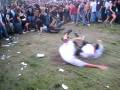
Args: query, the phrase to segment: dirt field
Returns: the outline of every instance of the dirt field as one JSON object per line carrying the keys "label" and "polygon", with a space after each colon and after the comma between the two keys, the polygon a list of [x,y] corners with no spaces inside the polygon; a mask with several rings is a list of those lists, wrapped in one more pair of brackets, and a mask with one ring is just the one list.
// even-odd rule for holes
{"label": "dirt field", "polygon": [[[36,32],[30,32],[19,36],[18,43],[13,46],[7,47],[0,47],[0,56],[1,58],[3,54],[10,57],[5,58],[5,60],[0,60],[0,90],[63,90],[62,86],[60,85],[64,84],[68,86],[70,88],[67,90],[120,90],[120,25],[115,25],[111,28],[109,27],[107,28],[103,26],[105,25],[99,24],[91,25],[90,27],[78,26],[76,26],[71,24],[67,24],[63,27],[67,30],[72,28],[73,32],[70,36],[74,37],[74,32],[78,32],[81,35],[85,35],[87,40],[94,43],[97,39],[102,39],[105,46],[105,51],[104,55],[100,58],[96,60],[86,60],[93,63],[108,65],[106,66],[110,67],[106,71],[102,71],[97,69],[85,68],[80,68],[64,63],[60,58],[58,54],[58,49],[62,42],[61,43],[61,38],[64,32],[65,31],[62,31],[58,34],[54,34],[44,33],[40,34]],[[46,57],[42,58],[37,58],[36,55],[38,53],[44,53]],[[59,72],[58,69],[61,68],[65,70],[64,72]],[[20,63],[25,62],[27,66]]]}

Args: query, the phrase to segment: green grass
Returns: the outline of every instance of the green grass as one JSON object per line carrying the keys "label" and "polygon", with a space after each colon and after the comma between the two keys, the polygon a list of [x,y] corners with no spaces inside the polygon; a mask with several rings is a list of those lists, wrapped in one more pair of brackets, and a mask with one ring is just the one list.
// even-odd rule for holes
{"label": "green grass", "polygon": [[[102,71],[97,69],[85,68],[79,68],[71,65],[63,64],[63,62],[57,61],[61,59],[57,56],[57,52],[58,48],[61,44],[60,40],[62,36],[64,31],[63,31],[58,34],[52,34],[44,33],[40,35],[37,33],[29,33],[20,36],[19,43],[14,46],[15,47],[4,48],[0,48],[1,55],[2,54],[7,54],[12,56],[8,59],[4,60],[0,60],[0,90],[63,90],[63,89],[60,84],[64,84],[68,86],[70,90],[119,90],[120,86],[120,35],[119,37],[120,30],[119,32],[120,25],[115,25],[111,28],[109,27],[105,28],[102,24],[98,24],[92,25],[89,27],[85,27],[81,25],[78,27],[69,24],[64,26],[64,27],[69,29],[73,29],[73,32],[77,32],[83,35],[83,34],[86,35],[87,40],[89,40],[92,42],[98,38],[102,39],[104,43],[105,47],[105,52],[103,56],[97,60],[90,60],[90,62],[99,64],[103,64],[108,65],[109,69],[106,71]],[[24,70],[20,70],[22,66],[22,65],[19,63],[24,62],[28,64],[26,69],[25,67]],[[37,58],[36,55],[38,53],[45,53],[45,57],[43,58]],[[59,67],[64,69],[66,71],[62,73],[58,71]],[[17,54],[18,51],[22,52],[20,53],[22,54]],[[10,52],[7,52],[9,48]],[[22,74],[19,77],[18,74]],[[105,87],[109,85],[109,88]]]}

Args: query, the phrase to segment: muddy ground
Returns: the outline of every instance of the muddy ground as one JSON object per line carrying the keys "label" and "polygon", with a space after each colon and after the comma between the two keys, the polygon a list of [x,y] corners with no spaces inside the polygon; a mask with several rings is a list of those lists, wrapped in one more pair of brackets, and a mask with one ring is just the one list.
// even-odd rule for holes
{"label": "muddy ground", "polygon": [[[102,71],[97,69],[85,68],[80,68],[73,66],[67,64],[61,60],[58,54],[58,49],[61,44],[62,44],[61,39],[62,36],[64,32],[64,30],[57,34],[43,33],[39,34],[38,32],[31,32],[18,36],[18,43],[9,47],[0,47],[0,56],[1,58],[4,54],[5,55],[5,59],[4,60],[0,60],[0,90],[63,90],[62,86],[60,85],[64,84],[68,86],[70,90],[119,90],[120,88],[120,25],[114,25],[111,29],[108,25],[107,29],[103,24],[94,24],[89,27],[85,27],[81,25],[80,26],[76,26],[69,23],[69,24],[64,25],[65,30],[70,29],[74,30],[70,37],[74,37],[74,32],[76,32],[80,34],[80,35],[84,35],[86,36],[86,40],[88,40],[93,43],[95,43],[97,39],[101,39],[103,42],[105,47],[105,51],[103,55],[103,56],[98,59],[94,60],[91,59],[86,61],[93,63],[106,65],[109,67],[107,71]],[[44,58],[37,58],[35,54],[40,53],[46,54]],[[59,72],[58,69],[61,68],[65,70],[64,72]],[[27,64],[25,67],[22,63],[21,65],[22,61],[23,62]]]}

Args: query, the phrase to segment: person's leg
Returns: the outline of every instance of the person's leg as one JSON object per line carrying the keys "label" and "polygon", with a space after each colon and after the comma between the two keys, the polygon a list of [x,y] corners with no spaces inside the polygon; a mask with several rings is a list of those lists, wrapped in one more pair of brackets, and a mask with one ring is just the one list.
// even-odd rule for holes
{"label": "person's leg", "polygon": [[74,55],[72,58],[68,60],[63,60],[66,62],[72,65],[79,67],[84,67],[93,68],[97,68],[102,70],[106,70],[108,67],[107,66],[94,64],[89,63],[82,61],[76,57]]}
{"label": "person's leg", "polygon": [[95,13],[91,12],[91,19],[90,19],[92,23],[94,20],[94,14]]}
{"label": "person's leg", "polygon": [[13,33],[14,33],[14,27],[13,23],[10,23],[10,26]]}
{"label": "person's leg", "polygon": [[115,22],[116,16],[116,14],[112,14],[112,20],[110,22],[111,26],[114,20]]}
{"label": "person's leg", "polygon": [[107,23],[109,20],[111,16],[111,13],[108,9],[106,12],[107,17],[104,22]]}
{"label": "person's leg", "polygon": [[74,15],[70,14],[72,15],[70,15],[72,23],[74,22]]}
{"label": "person's leg", "polygon": [[16,33],[21,34],[23,33],[22,27],[21,23],[15,23],[15,27]]}
{"label": "person's leg", "polygon": [[3,27],[1,28],[2,32],[2,33],[5,38],[9,38],[8,32],[7,31],[5,27]]}
{"label": "person's leg", "polygon": [[29,23],[27,23],[29,22],[25,23],[25,32],[28,31],[29,31]]}
{"label": "person's leg", "polygon": [[87,12],[87,24],[90,25],[90,12]]}
{"label": "person's leg", "polygon": [[84,13],[82,16],[82,21],[83,25],[86,25],[86,18]]}
{"label": "person's leg", "polygon": [[2,27],[0,27],[0,39],[2,39]]}
{"label": "person's leg", "polygon": [[78,24],[80,20],[80,14],[78,12],[77,17],[76,24]]}
{"label": "person's leg", "polygon": [[63,21],[59,21],[61,22],[57,23],[56,28],[61,28],[61,26],[62,26],[64,22]]}
{"label": "person's leg", "polygon": [[77,21],[77,14],[74,14],[74,22],[76,25]]}
{"label": "person's leg", "polygon": [[101,22],[101,12],[99,11],[96,12],[97,20],[99,22]]}
{"label": "person's leg", "polygon": [[91,22],[94,23],[96,22],[96,12],[92,12],[91,15]]}

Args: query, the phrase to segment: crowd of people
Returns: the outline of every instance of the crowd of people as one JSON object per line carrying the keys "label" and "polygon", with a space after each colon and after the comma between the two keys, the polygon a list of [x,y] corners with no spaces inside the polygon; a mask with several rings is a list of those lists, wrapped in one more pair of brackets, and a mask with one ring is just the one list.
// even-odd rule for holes
{"label": "crowd of people", "polygon": [[49,4],[40,5],[36,4],[30,6],[30,5],[26,3],[20,4],[15,4],[13,3],[4,7],[0,12],[0,38],[4,38],[9,41],[9,37],[12,35],[17,34],[22,34],[28,32],[32,30],[36,31],[41,32],[57,33],[64,28],[61,28],[62,25],[66,23],[71,22],[77,25],[80,23],[81,23],[86,26],[90,26],[91,23],[95,23],[100,22],[98,23],[103,23],[107,24],[108,22],[111,26],[113,23],[113,22],[120,23],[120,0],[111,0],[113,1],[108,0],[102,1],[104,0],[92,0],[88,1],[84,0],[77,0],[79,1],[65,3],[59,4],[58,3],[54,4],[53,3]]}

